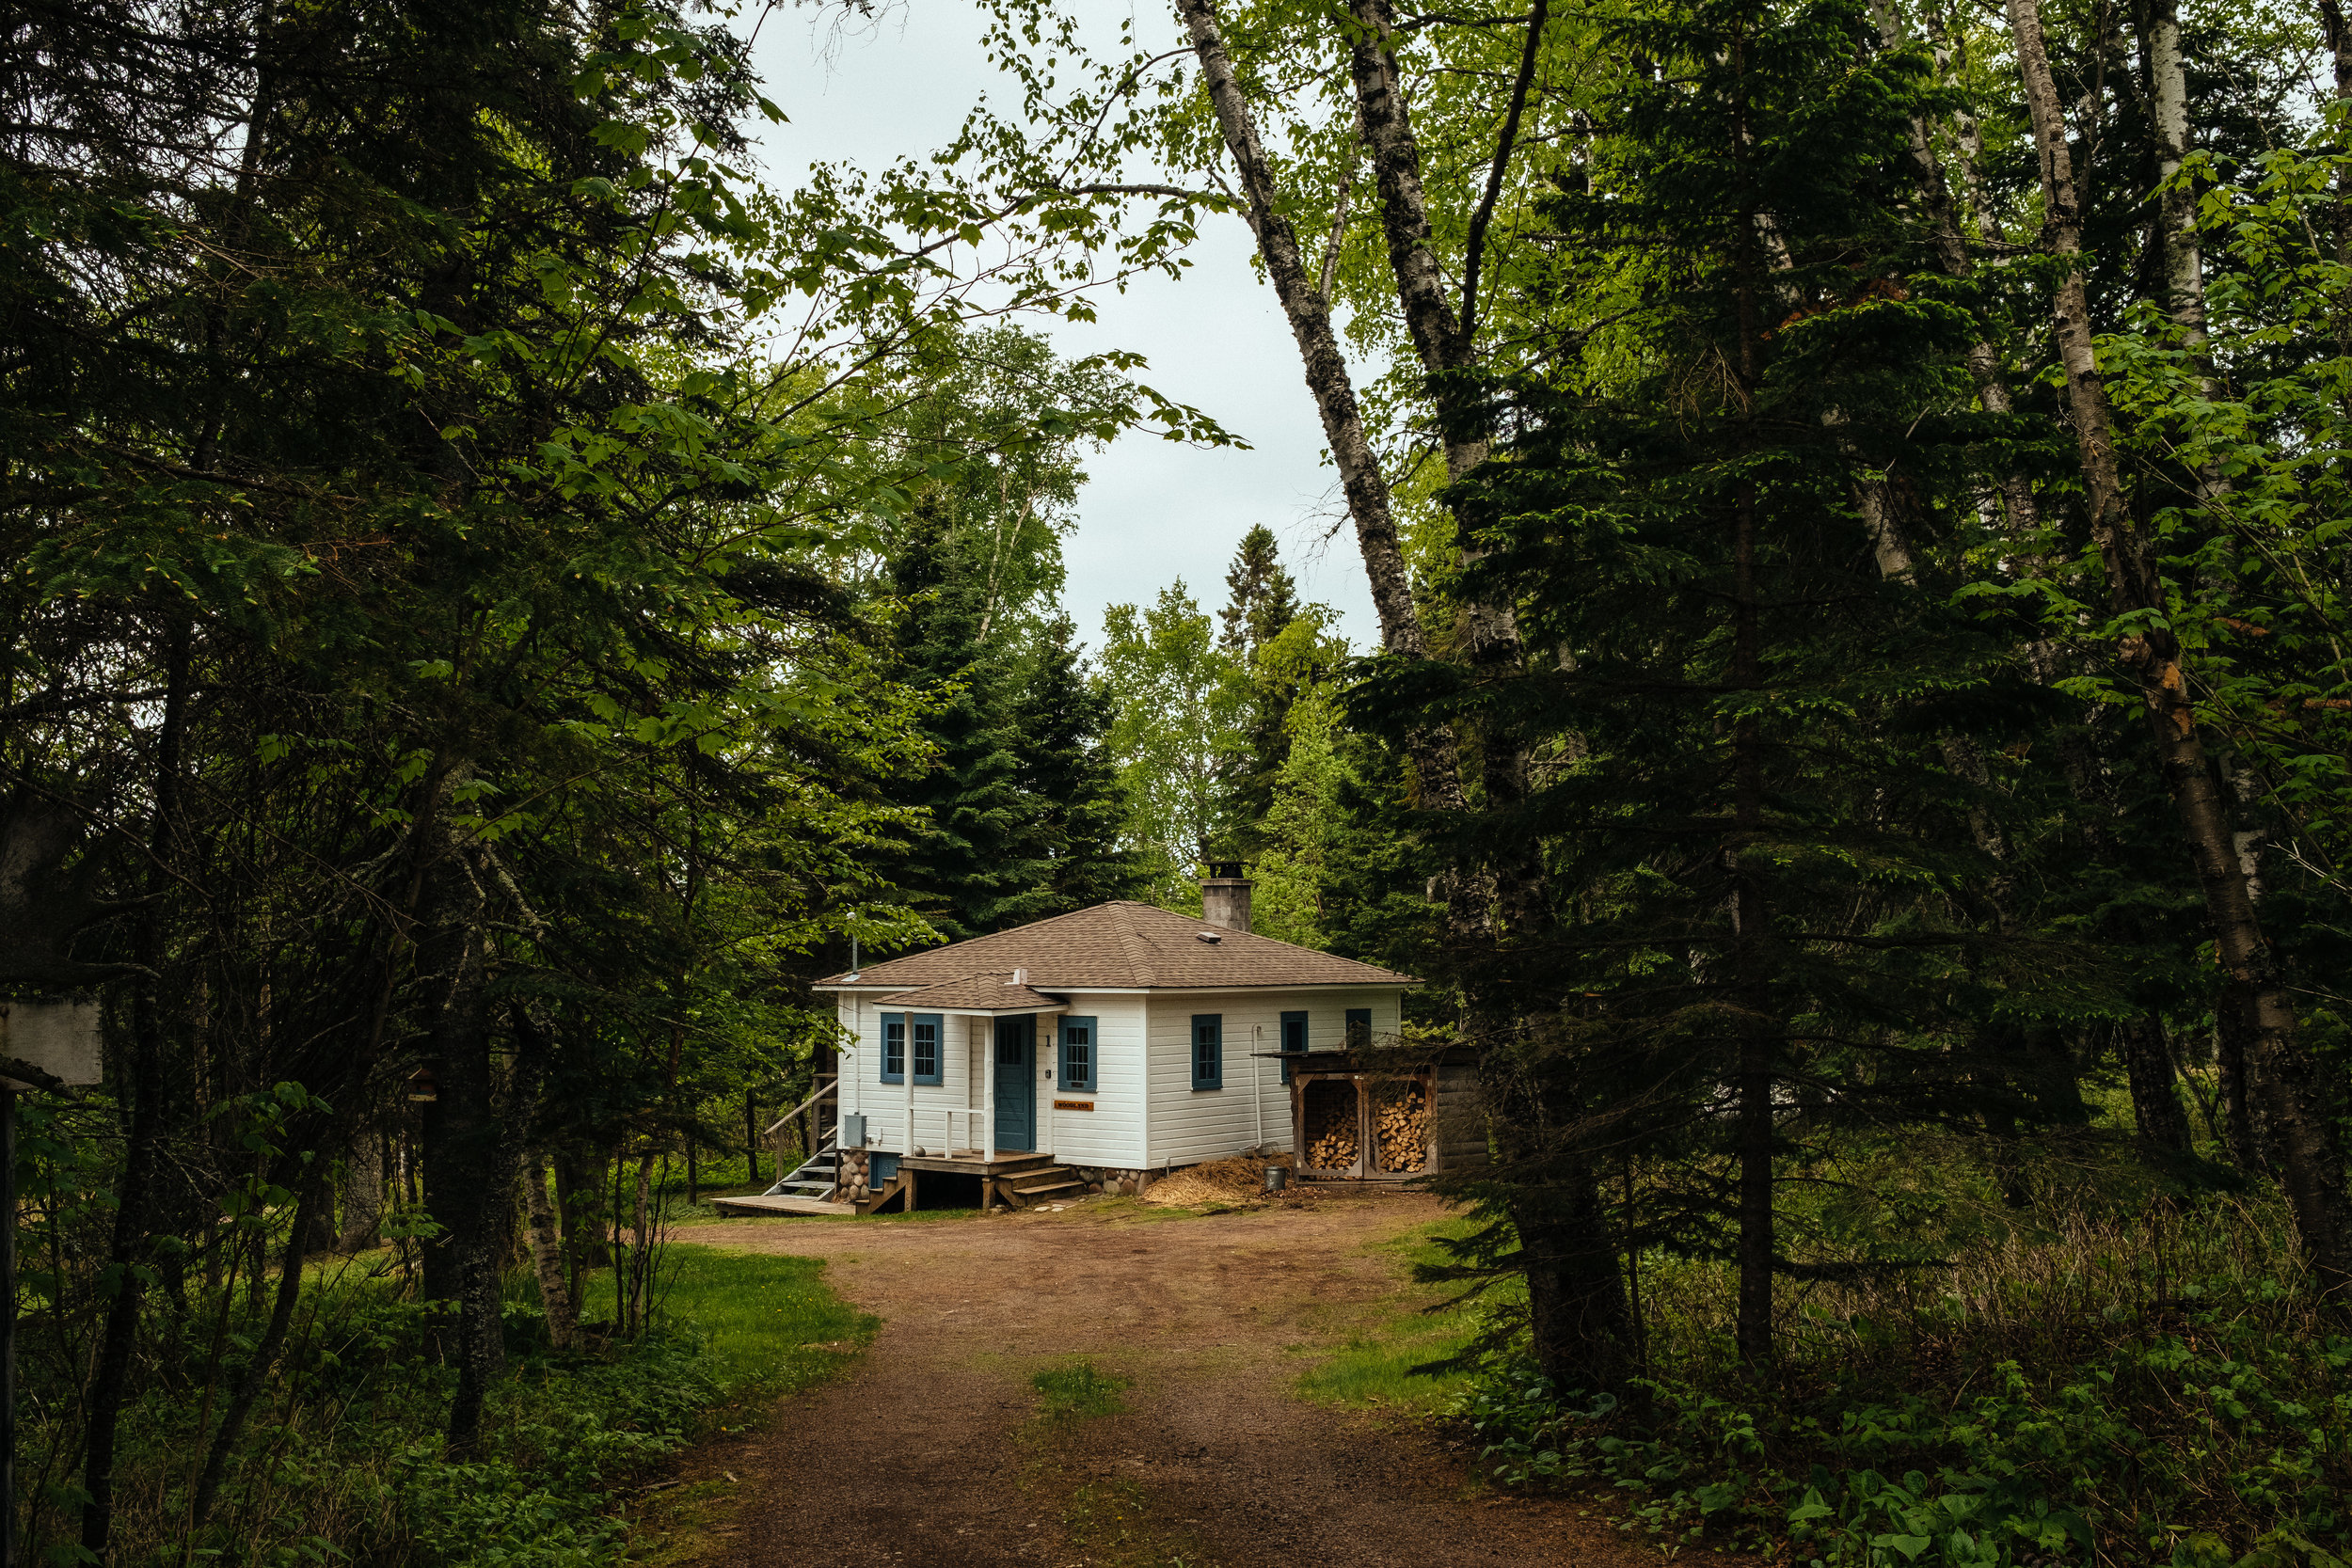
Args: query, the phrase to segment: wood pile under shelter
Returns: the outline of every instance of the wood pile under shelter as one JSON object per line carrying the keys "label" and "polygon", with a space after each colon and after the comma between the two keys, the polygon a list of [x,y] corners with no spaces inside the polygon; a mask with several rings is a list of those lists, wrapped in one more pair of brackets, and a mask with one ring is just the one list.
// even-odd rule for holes
{"label": "wood pile under shelter", "polygon": [[1291,1056],[1295,1164],[1300,1178],[1311,1180],[1399,1180],[1485,1164],[1487,1154],[1474,1067],[1465,1052],[1452,1051],[1421,1061],[1396,1060],[1396,1053],[1357,1050]]}

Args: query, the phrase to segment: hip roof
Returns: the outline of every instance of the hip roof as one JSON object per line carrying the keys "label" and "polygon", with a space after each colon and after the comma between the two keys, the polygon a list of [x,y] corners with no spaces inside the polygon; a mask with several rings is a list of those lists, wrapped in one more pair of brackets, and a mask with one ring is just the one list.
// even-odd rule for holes
{"label": "hip roof", "polygon": [[1216,989],[1313,986],[1407,986],[1420,984],[1414,976],[1266,937],[1207,926],[1202,920],[1139,902],[1115,901],[824,977],[818,989],[890,987],[906,990],[985,978],[991,986],[1017,968],[1036,993],[1069,988],[1151,989]]}

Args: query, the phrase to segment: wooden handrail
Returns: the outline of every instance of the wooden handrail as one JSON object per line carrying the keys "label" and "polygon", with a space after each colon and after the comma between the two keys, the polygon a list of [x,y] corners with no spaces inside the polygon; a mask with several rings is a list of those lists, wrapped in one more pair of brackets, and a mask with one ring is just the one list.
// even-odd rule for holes
{"label": "wooden handrail", "polygon": [[837,1090],[839,1079],[837,1074],[820,1076],[827,1085],[818,1087],[808,1098],[783,1115],[765,1130],[763,1136],[772,1136],[789,1121],[830,1093]]}

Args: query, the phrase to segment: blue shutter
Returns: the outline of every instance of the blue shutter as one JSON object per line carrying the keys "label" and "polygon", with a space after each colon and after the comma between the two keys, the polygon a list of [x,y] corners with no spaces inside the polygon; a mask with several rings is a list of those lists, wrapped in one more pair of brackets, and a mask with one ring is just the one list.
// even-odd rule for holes
{"label": "blue shutter", "polygon": [[1279,1049],[1282,1054],[1281,1080],[1286,1085],[1291,1082],[1295,1064],[1292,1058],[1305,1054],[1309,1049],[1309,1014],[1304,1011],[1285,1011],[1280,1014]]}
{"label": "blue shutter", "polygon": [[1059,1085],[1065,1091],[1093,1092],[1097,1082],[1099,1048],[1095,1017],[1072,1016],[1062,1019],[1059,1033]]}
{"label": "blue shutter", "polygon": [[886,1012],[881,1014],[882,1046],[880,1056],[880,1081],[888,1084],[903,1084],[905,1069],[906,1030],[905,1014]]}
{"label": "blue shutter", "polygon": [[944,1022],[942,1015],[932,1014],[911,1015],[911,1042],[914,1081],[918,1085],[941,1085],[944,1077]]}
{"label": "blue shutter", "polygon": [[1192,1015],[1192,1086],[1195,1091],[1222,1089],[1222,1015]]}
{"label": "blue shutter", "polygon": [[1373,1042],[1372,1028],[1372,1011],[1367,1008],[1352,1008],[1345,1011],[1345,1044],[1350,1051],[1369,1048]]}

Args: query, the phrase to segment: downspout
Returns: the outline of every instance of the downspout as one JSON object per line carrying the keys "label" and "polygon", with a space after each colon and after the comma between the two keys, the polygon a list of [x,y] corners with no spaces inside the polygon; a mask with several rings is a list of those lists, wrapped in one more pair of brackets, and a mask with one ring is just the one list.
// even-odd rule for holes
{"label": "downspout", "polygon": [[1251,1053],[1253,1083],[1253,1113],[1255,1127],[1255,1140],[1252,1149],[1262,1149],[1264,1145],[1263,1094],[1263,1024],[1253,1024],[1253,1045],[1259,1048]]}

